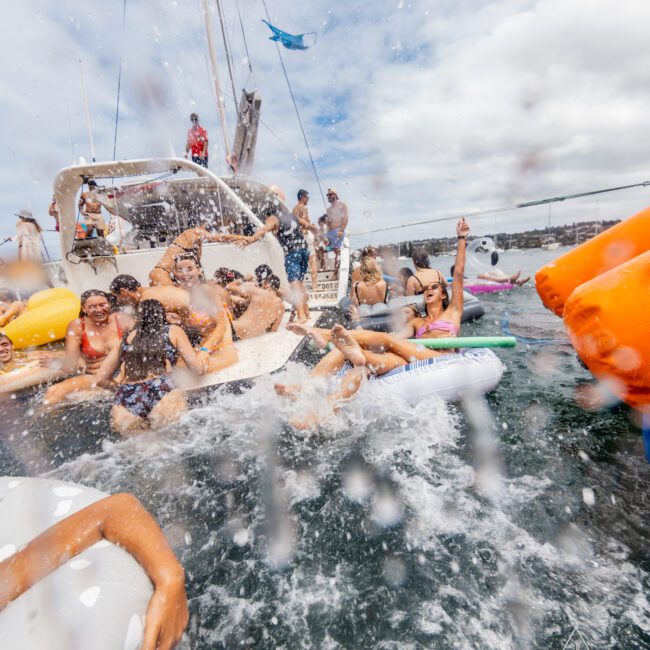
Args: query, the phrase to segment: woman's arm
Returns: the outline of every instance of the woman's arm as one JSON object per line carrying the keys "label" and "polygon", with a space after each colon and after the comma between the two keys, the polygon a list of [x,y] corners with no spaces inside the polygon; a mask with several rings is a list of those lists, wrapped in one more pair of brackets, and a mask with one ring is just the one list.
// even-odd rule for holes
{"label": "woman's arm", "polygon": [[69,560],[104,538],[128,551],[141,565],[154,585],[154,593],[147,607],[143,649],[150,650],[173,648],[180,638],[188,622],[188,611],[183,570],[157,523],[132,494],[117,494],[98,501],[57,523],[30,542],[26,547],[0,563],[0,610],[35,584]]}
{"label": "woman's arm", "polygon": [[120,361],[121,344],[114,346],[102,362],[98,370],[94,375],[94,384],[100,386],[109,388],[113,386],[112,378],[119,367]]}
{"label": "woman's arm", "polygon": [[181,357],[187,366],[191,370],[197,374],[204,374],[208,366],[207,359],[203,359],[205,355],[199,355],[193,347],[186,334],[182,328],[176,325],[171,325],[169,331],[170,341],[178,351]]}
{"label": "woman's arm", "polygon": [[12,320],[23,313],[26,309],[26,303],[17,300],[12,302],[0,317],[0,327],[4,326]]}
{"label": "woman's arm", "polygon": [[416,280],[415,276],[410,276],[407,281],[406,286],[405,295],[409,296],[417,294],[417,288],[416,284],[417,280]]}
{"label": "woman's arm", "polygon": [[65,354],[61,371],[65,374],[76,373],[79,369],[79,363],[81,355],[81,333],[80,318],[71,322],[66,333],[65,344]]}
{"label": "woman's arm", "polygon": [[457,251],[454,267],[454,271],[452,279],[452,295],[450,307],[459,314],[462,314],[463,308],[463,284],[466,256],[467,237],[470,231],[469,226],[463,217],[457,223],[456,231],[458,236]]}

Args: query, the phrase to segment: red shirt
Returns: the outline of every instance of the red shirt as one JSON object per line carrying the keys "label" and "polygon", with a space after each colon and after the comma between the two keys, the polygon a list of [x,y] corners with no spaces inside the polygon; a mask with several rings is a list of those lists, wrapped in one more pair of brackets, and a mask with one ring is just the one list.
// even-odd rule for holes
{"label": "red shirt", "polygon": [[190,128],[187,135],[187,146],[189,146],[191,151],[191,155],[202,157],[207,156],[207,149],[208,135],[206,130],[202,126],[198,125],[197,126]]}

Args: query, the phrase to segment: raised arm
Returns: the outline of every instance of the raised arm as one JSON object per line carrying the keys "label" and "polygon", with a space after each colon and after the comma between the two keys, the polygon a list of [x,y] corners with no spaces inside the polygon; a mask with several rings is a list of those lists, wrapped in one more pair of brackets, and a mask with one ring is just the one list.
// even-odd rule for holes
{"label": "raised arm", "polygon": [[469,226],[463,217],[457,223],[456,231],[458,239],[457,244],[457,251],[454,268],[454,273],[452,279],[452,295],[450,307],[461,315],[463,310],[463,283],[465,267],[466,255],[467,237],[470,231]]}
{"label": "raised arm", "polygon": [[141,565],[153,583],[154,593],[147,606],[143,650],[172,649],[181,637],[189,619],[183,567],[176,558],[164,535],[153,518],[132,494],[118,494],[103,499],[62,520],[31,541],[26,547],[0,563],[0,610],[35,584],[69,560],[104,538],[128,551]]}

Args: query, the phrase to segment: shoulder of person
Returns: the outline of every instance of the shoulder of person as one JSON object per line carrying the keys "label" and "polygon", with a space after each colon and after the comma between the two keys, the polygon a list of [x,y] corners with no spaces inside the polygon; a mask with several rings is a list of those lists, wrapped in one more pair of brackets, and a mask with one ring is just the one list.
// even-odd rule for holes
{"label": "shoulder of person", "polygon": [[81,332],[83,317],[79,317],[70,322],[67,329],[67,334],[72,333],[72,334],[79,335]]}

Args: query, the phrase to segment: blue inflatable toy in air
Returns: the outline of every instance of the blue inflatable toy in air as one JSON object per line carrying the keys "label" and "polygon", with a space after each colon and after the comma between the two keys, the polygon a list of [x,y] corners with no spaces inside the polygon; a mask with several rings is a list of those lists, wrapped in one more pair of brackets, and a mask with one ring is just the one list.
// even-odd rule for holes
{"label": "blue inflatable toy in air", "polygon": [[[308,49],[314,45],[316,41],[316,32],[311,32],[297,35],[293,35],[279,29],[265,20],[261,20],[273,31],[273,36],[269,37],[269,40],[280,42],[285,48],[292,50],[304,50]],[[304,36],[314,36],[314,42],[308,45],[304,41]]]}

